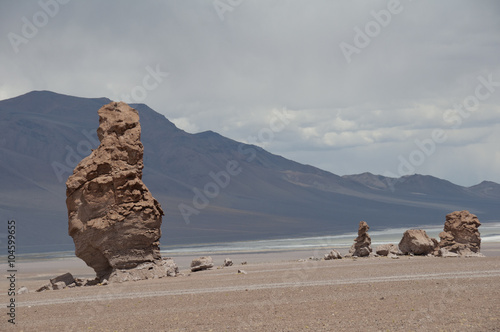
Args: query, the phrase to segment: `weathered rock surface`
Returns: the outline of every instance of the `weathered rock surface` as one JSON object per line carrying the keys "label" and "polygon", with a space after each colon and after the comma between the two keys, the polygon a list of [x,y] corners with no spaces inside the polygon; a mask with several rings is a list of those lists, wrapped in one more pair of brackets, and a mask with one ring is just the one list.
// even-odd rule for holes
{"label": "weathered rock surface", "polygon": [[372,252],[371,243],[371,239],[368,233],[369,228],[368,224],[364,221],[360,221],[358,231],[358,236],[355,240],[355,242],[352,246],[347,257],[351,256],[364,257],[369,256]]}
{"label": "weathered rock surface", "polygon": [[402,239],[399,244],[399,248],[401,252],[405,255],[409,254],[420,255],[424,255],[433,254],[435,250],[437,241],[430,238],[424,230],[416,229],[412,229],[405,232]]}
{"label": "weathered rock surface", "polygon": [[75,282],[75,280],[72,274],[68,272],[64,274],[51,279],[50,278],[50,282],[53,288],[55,289],[56,284],[58,284],[64,288],[69,285]]}
{"label": "weathered rock surface", "polygon": [[[156,279],[168,276],[176,277],[179,273],[179,270],[173,259],[169,258],[163,258],[162,260],[158,260],[154,262],[147,262],[143,263],[132,269],[117,269],[112,272],[109,277],[107,281],[112,282],[117,282],[134,281],[148,279]],[[101,283],[104,284],[104,281]]]}
{"label": "weathered rock surface", "polygon": [[399,247],[394,244],[384,244],[376,247],[376,254],[382,256],[397,255],[402,254],[400,250],[399,251]]}
{"label": "weathered rock surface", "polygon": [[193,272],[210,269],[214,266],[213,261],[213,259],[209,256],[203,256],[193,260],[191,263],[191,271]]}
{"label": "weathered rock surface", "polygon": [[160,230],[163,212],[159,204],[153,197],[142,181],[143,157],[143,146],[140,140],[141,129],[138,112],[122,102],[112,102],[98,110],[100,124],[97,133],[101,145],[78,164],[73,173],[67,180],[67,204],[69,224],[69,235],[74,239],[76,255],[93,268],[100,279],[106,278],[115,271],[135,268],[147,262],[162,266],[159,248]]}
{"label": "weathered rock surface", "polygon": [[325,253],[324,259],[327,260],[342,259],[342,256],[339,251],[338,251],[334,249],[330,253],[326,254]]}
{"label": "weathered rock surface", "polygon": [[474,256],[473,253],[480,253],[481,240],[479,231],[478,229],[481,224],[476,215],[464,210],[465,211],[456,211],[451,213],[446,216],[446,220],[443,232],[439,233],[440,241],[439,246],[451,253],[456,253],[462,255]]}

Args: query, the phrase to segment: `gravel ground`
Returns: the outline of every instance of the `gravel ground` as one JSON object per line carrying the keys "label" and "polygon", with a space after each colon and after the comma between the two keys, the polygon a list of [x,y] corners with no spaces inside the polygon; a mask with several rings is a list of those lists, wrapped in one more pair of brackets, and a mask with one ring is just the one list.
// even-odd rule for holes
{"label": "gravel ground", "polygon": [[[185,275],[177,277],[37,293],[33,292],[16,296],[16,326],[8,325],[5,313],[0,324],[0,330],[4,331],[334,331],[500,331],[500,256],[473,259],[453,258],[402,257],[396,260],[387,258],[347,259],[332,261],[280,261],[277,254],[275,263],[253,263],[193,273],[184,270]],[[19,282],[33,291],[47,280],[47,271],[32,264],[25,266]],[[61,261],[43,264],[44,269],[67,272],[69,265]],[[78,266],[73,272],[88,273],[86,266]],[[2,292],[0,299],[3,304],[9,302],[6,292]],[[243,269],[248,274],[238,274],[238,269]],[[2,287],[8,289],[7,284],[2,281]]]}

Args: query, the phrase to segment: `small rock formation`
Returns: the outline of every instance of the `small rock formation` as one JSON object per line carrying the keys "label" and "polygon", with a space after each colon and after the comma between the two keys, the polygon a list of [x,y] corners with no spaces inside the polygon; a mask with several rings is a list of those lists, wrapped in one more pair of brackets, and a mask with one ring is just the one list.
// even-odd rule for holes
{"label": "small rock formation", "polygon": [[333,250],[329,253],[324,255],[324,259],[327,260],[342,259],[342,256],[339,251],[335,250]]}
{"label": "small rock formation", "polygon": [[47,290],[60,290],[65,288],[71,285],[76,283],[76,281],[72,275],[71,273],[65,273],[65,274],[58,276],[54,278],[50,279],[49,283],[44,285],[43,286],[36,290],[36,292],[41,292]]}
{"label": "small rock formation", "polygon": [[405,255],[409,254],[420,255],[424,255],[433,254],[435,250],[437,242],[435,239],[431,239],[424,230],[416,229],[412,229],[405,232],[402,239],[399,244],[399,248],[401,252]]}
{"label": "small rock formation", "polygon": [[379,245],[376,249],[376,254],[380,255],[381,256],[398,255],[402,254],[399,249],[395,244],[382,244],[384,245]]}
{"label": "small rock formation", "polygon": [[358,236],[355,240],[355,242],[350,249],[349,254],[345,257],[364,257],[368,256],[372,253],[371,242],[371,238],[367,232],[369,228],[368,224],[364,221],[360,221],[358,231]]}
{"label": "small rock formation", "polygon": [[212,258],[209,256],[203,256],[193,260],[191,263],[191,271],[193,272],[210,269],[214,266]]}
{"label": "small rock formation", "polygon": [[[146,262],[139,265],[132,269],[116,269],[111,273],[109,277],[109,282],[116,282],[135,281],[147,279],[154,279],[161,278],[167,276],[175,277],[179,274],[179,270],[176,264],[172,258],[164,258],[159,261],[153,262]],[[100,283],[105,284],[108,280],[104,280]]]}
{"label": "small rock formation", "polygon": [[238,272],[236,273],[241,274],[245,274],[246,276],[247,272],[243,270],[238,270]]}
{"label": "small rock formation", "polygon": [[229,258],[227,258],[224,260],[223,267],[228,267],[233,265],[233,261]]}
{"label": "small rock formation", "polygon": [[[143,269],[145,263],[149,263],[148,268],[153,267],[151,276],[157,276],[160,271],[166,270],[159,251],[160,228],[163,212],[159,204],[153,197],[142,181],[143,157],[143,146],[140,140],[141,129],[138,112],[122,102],[112,102],[98,110],[100,126],[96,131],[101,145],[78,164],[73,173],[67,180],[66,202],[68,211],[69,227],[69,235],[74,239],[76,256],[85,261],[87,265],[93,268],[100,280],[108,279],[111,274],[121,275],[121,271],[136,268]],[[146,278],[148,274],[140,272],[140,276]]]}
{"label": "small rock formation", "polygon": [[444,231],[439,234],[440,240],[439,246],[441,249],[445,249],[450,253],[455,253],[464,256],[473,256],[480,253],[481,239],[478,229],[481,224],[476,215],[464,210],[465,211],[456,211],[451,213],[446,216],[446,221],[444,227]]}

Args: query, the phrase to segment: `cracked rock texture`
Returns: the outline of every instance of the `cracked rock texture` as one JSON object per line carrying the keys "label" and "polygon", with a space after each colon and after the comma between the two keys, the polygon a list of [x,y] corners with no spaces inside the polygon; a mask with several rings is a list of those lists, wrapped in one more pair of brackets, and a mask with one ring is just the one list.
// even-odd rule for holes
{"label": "cracked rock texture", "polygon": [[371,243],[371,239],[368,233],[369,228],[368,224],[364,221],[360,221],[358,229],[358,236],[355,240],[355,242],[352,246],[350,250],[348,255],[351,256],[364,257],[369,256],[372,252]]}
{"label": "cracked rock texture", "polygon": [[430,238],[424,230],[417,229],[406,230],[399,244],[399,248],[402,254],[406,255],[410,254],[419,255],[426,255],[434,253],[438,245],[437,240]]}
{"label": "cracked rock texture", "polygon": [[87,265],[94,269],[98,278],[104,279],[117,270],[132,269],[144,263],[160,263],[161,259],[159,248],[160,230],[163,212],[159,204],[142,181],[143,157],[143,146],[140,140],[141,131],[138,112],[123,102],[113,102],[98,109],[99,125],[97,133],[101,145],[78,164],[67,181],[66,201],[69,221],[69,235],[74,239],[76,256],[85,261]]}
{"label": "cracked rock texture", "polygon": [[439,246],[449,252],[464,255],[471,253],[480,253],[481,240],[480,233],[478,229],[481,224],[476,216],[468,211],[464,210],[465,211],[456,211],[446,215],[446,220],[443,232],[439,233],[440,241]]}

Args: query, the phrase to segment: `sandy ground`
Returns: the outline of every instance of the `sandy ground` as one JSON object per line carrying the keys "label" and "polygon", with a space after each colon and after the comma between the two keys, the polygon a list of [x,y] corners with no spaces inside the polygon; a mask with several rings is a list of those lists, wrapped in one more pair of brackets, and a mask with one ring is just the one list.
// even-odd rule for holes
{"label": "sandy ground", "polygon": [[[8,324],[4,304],[1,312],[0,331],[308,331],[500,331],[500,246],[486,244],[482,249],[487,258],[452,258],[402,257],[396,260],[387,258],[349,259],[334,261],[309,261],[310,256],[320,257],[326,250],[213,255],[216,264],[221,264],[226,256],[231,257],[236,265],[228,268],[189,273],[187,267],[193,256],[174,257],[185,275],[177,277],[37,293],[33,291],[52,277],[68,271],[79,277],[92,277],[92,271],[77,259],[24,263],[18,265],[17,286],[27,286],[32,292],[16,296],[16,325]],[[0,302],[6,304],[10,300],[5,291],[1,291]],[[1,284],[2,289],[9,289],[5,278]],[[238,274],[238,269],[243,269],[248,274]]]}

